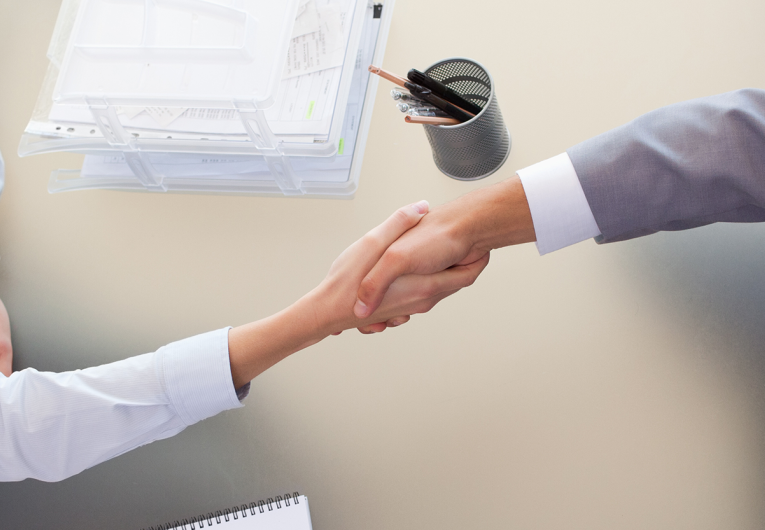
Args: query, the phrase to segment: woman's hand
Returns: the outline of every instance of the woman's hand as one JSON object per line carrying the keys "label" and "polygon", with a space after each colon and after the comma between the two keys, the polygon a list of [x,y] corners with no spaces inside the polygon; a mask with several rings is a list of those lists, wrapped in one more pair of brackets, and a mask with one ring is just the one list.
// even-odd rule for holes
{"label": "woman's hand", "polygon": [[11,333],[8,313],[2,301],[0,301],[0,373],[10,378],[12,371],[12,365],[13,351],[11,339]]}

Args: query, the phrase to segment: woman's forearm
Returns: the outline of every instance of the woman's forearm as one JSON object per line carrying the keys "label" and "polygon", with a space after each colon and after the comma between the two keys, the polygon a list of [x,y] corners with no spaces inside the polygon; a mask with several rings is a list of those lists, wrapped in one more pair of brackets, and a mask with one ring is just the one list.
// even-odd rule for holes
{"label": "woman's forearm", "polygon": [[309,295],[281,312],[261,320],[231,329],[229,333],[229,354],[232,376],[235,388],[240,388],[265,371],[290,355],[322,340],[329,334],[320,323],[313,306],[312,297]]}
{"label": "woman's forearm", "polygon": [[61,480],[132,449],[176,434],[188,426],[218,413],[241,406],[231,383],[228,354],[228,329],[222,329],[169,344],[152,353],[97,367],[62,373],[39,372],[32,369],[15,372],[9,377],[0,376],[0,415],[3,427],[0,431],[0,481],[16,481],[32,478],[50,482]]}

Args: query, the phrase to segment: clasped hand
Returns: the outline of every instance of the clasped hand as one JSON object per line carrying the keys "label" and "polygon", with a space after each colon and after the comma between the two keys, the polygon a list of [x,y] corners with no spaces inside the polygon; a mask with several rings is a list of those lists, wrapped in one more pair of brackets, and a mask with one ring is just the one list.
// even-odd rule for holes
{"label": "clasped hand", "polygon": [[[395,251],[394,244],[413,245],[407,238],[428,215],[429,207],[426,201],[400,208],[383,223],[372,230],[342,253],[333,264],[325,280],[302,300],[315,308],[317,327],[327,333],[336,335],[347,329],[357,328],[364,333],[374,333],[406,323],[412,315],[427,312],[443,299],[472,284],[489,262],[489,253],[485,252],[475,258],[459,259],[441,255],[429,259],[423,254],[423,260],[427,260],[429,269],[425,274],[408,273],[399,267],[386,268],[391,251]],[[373,310],[364,315],[354,313],[359,287],[369,286],[375,279],[367,274],[381,266],[387,271],[385,290]],[[449,234],[443,234],[443,243],[448,244]],[[458,261],[464,262],[453,266]]]}
{"label": "clasped hand", "polygon": [[289,355],[347,329],[357,328],[363,333],[374,333],[406,323],[412,315],[429,311],[441,300],[472,284],[488,264],[490,250],[511,244],[533,241],[535,236],[528,208],[519,179],[513,178],[500,184],[471,193],[430,212],[427,201],[403,207],[343,252],[335,261],[321,284],[284,311],[265,319],[232,329],[229,334],[229,352],[234,383],[238,388]]}

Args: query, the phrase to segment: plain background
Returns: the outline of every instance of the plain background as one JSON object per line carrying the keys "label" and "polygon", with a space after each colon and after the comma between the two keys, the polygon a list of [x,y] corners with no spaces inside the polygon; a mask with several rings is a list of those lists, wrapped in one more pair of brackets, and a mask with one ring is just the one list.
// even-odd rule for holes
{"label": "plain background", "polygon": [[[761,529],[765,521],[765,226],[717,226],[602,247],[590,241],[540,258],[533,244],[495,252],[489,267],[476,284],[405,327],[370,338],[351,332],[291,357],[256,380],[245,409],[227,413],[55,485],[31,481],[0,485],[0,527],[11,529],[135,529],[296,490],[309,496],[316,530],[506,528],[521,529]],[[0,295],[11,312],[17,369],[72,370],[124,358],[190,335],[263,317],[285,307],[320,282],[333,259],[348,245],[402,204],[426,198],[436,205],[511,176],[516,171],[662,105],[743,87],[765,87],[765,4],[760,0],[647,0],[639,3],[608,0],[398,1],[384,66],[399,73],[451,56],[467,56],[486,64],[496,80],[500,104],[515,140],[511,157],[499,173],[477,184],[452,181],[435,170],[423,131],[404,123],[380,84],[359,191],[354,201],[337,201],[149,194],[97,191],[49,195],[45,189],[52,169],[79,167],[82,157],[62,154],[18,159],[15,149],[34,105],[46,68],[46,50],[60,4],[59,0],[0,0],[0,148],[7,162],[7,185],[0,201]]]}

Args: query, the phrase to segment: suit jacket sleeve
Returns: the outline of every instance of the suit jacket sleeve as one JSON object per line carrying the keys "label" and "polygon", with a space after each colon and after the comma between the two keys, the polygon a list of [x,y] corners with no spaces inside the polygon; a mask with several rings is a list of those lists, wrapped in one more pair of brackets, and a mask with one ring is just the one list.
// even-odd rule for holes
{"label": "suit jacket sleeve", "polygon": [[602,235],[597,238],[599,243],[625,240],[661,231],[686,229],[718,222],[765,222],[765,90],[745,89],[668,106],[649,113],[630,123],[577,145],[568,151],[586,197]]}

